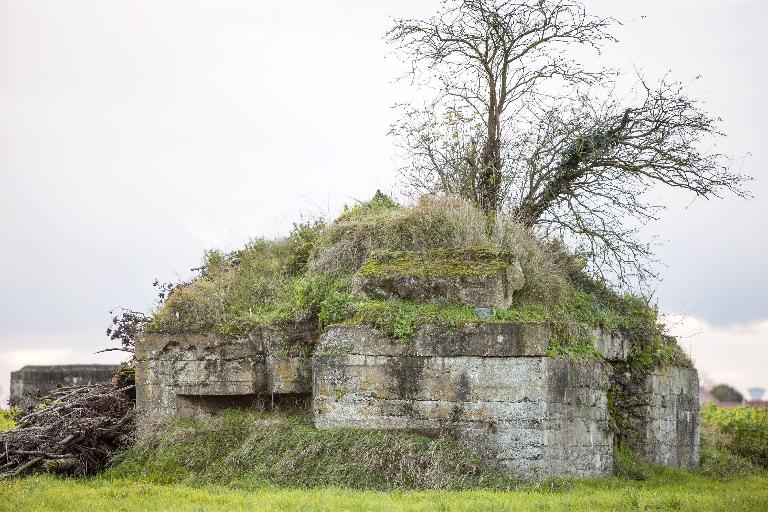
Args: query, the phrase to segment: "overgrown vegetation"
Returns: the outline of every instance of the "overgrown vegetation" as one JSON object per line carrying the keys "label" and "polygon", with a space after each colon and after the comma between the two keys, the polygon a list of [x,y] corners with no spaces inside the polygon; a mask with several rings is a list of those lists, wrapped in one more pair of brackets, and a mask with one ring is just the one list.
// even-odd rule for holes
{"label": "overgrown vegetation", "polygon": [[[312,487],[330,485],[362,489],[417,489],[520,488],[521,484],[513,481],[494,470],[447,438],[432,438],[405,432],[346,429],[319,431],[314,428],[310,418],[302,414],[261,413],[256,411],[230,410],[220,416],[198,421],[177,419],[167,428],[159,428],[153,437],[118,456],[115,466],[106,473],[107,478],[132,478],[149,483],[197,485],[218,484],[240,489],[251,489],[275,485],[285,487]],[[702,463],[700,472],[708,478],[728,479],[768,475],[768,435],[767,410],[745,408],[725,409],[707,405],[702,409]],[[618,479],[642,481],[658,478],[660,473],[672,474],[676,471],[643,463],[628,447],[622,446],[614,452],[614,474]]]}
{"label": "overgrown vegetation", "polygon": [[359,273],[366,276],[387,277],[391,276],[404,275],[423,277],[488,276],[504,271],[515,256],[509,251],[505,251],[484,247],[467,247],[450,249],[430,250],[417,253],[413,252],[391,251],[375,253],[360,267]]}
{"label": "overgrown vegetation", "polygon": [[218,416],[201,421],[178,420],[149,441],[134,446],[118,458],[116,465],[105,474],[107,478],[129,478],[150,483],[198,485],[219,484],[236,488],[251,489],[267,486],[296,487],[336,486],[353,488],[381,490],[495,488],[510,486],[512,482],[447,437],[430,438],[422,435],[402,432],[347,429],[316,430],[308,416],[238,410],[229,410]]}
{"label": "overgrown vegetation", "polygon": [[[510,218],[499,215],[490,220],[477,208],[465,201],[451,197],[425,196],[413,206],[403,207],[379,191],[371,200],[346,208],[340,217],[331,223],[318,221],[295,225],[288,238],[272,241],[258,239],[232,254],[208,251],[198,278],[172,289],[147,328],[162,332],[216,332],[225,336],[238,336],[261,326],[288,327],[305,324],[316,330],[342,322],[368,323],[399,339],[409,339],[423,323],[434,322],[455,326],[468,322],[497,321],[538,322],[551,324],[555,333],[549,355],[561,357],[598,357],[593,341],[592,328],[619,332],[634,343],[633,359],[638,367],[685,361],[676,344],[664,342],[663,327],[658,324],[656,310],[640,297],[617,293],[583,273],[584,261],[555,244],[544,244]],[[434,273],[456,275],[493,273],[513,258],[519,259],[526,280],[523,289],[515,293],[513,307],[493,310],[481,316],[473,307],[443,303],[415,304],[400,300],[368,300],[349,293],[354,273],[380,274],[403,272],[415,275]]]}
{"label": "overgrown vegetation", "polygon": [[[317,431],[304,416],[231,410],[204,421],[180,420],[157,430],[157,436],[122,453],[106,473],[78,481],[47,476],[0,481],[0,510],[24,511],[113,510],[234,510],[490,510],[764,510],[768,505],[768,476],[755,462],[765,453],[766,411],[746,408],[727,409],[705,406],[702,412],[703,427],[702,464],[700,474],[643,464],[625,447],[615,452],[615,477],[598,479],[559,479],[535,484],[513,482],[491,469],[449,440],[399,432],[341,430]],[[401,490],[433,488],[437,491],[405,492]]]}
{"label": "overgrown vegetation", "polygon": [[83,476],[99,472],[107,465],[114,452],[124,448],[132,442],[134,434],[134,402],[127,392],[129,388],[117,378],[111,382],[57,388],[36,400],[30,400],[24,405],[12,411],[11,417],[15,428],[0,433],[0,479],[34,473],[45,472],[76,476]]}
{"label": "overgrown vegetation", "polygon": [[[697,472],[710,478],[721,480],[743,479],[751,475],[766,477],[768,473],[768,409],[746,407],[724,408],[708,403],[703,406],[701,412],[701,465]],[[623,479],[643,481],[653,478],[654,472],[659,469],[640,461],[635,453],[627,446],[621,446],[614,451],[614,475]]]}
{"label": "overgrown vegetation", "polygon": [[[404,208],[379,191],[371,200],[347,209],[332,223],[315,222],[296,225],[288,238],[274,241],[256,240],[232,254],[208,251],[199,277],[172,290],[149,324],[147,329],[164,332],[216,332],[224,336],[239,336],[264,326],[309,333],[298,354],[309,355],[320,331],[335,323],[369,324],[398,340],[409,341],[423,324],[434,323],[453,328],[471,322],[532,322],[549,324],[553,333],[546,355],[553,357],[598,359],[602,356],[595,347],[595,328],[617,333],[630,342],[629,361],[617,371],[607,398],[613,425],[620,440],[630,431],[637,401],[630,398],[640,396],[647,375],[657,366],[691,364],[674,339],[668,338],[658,320],[658,311],[639,296],[617,293],[602,282],[594,280],[584,272],[584,261],[556,244],[544,244],[514,221],[499,214],[490,221],[480,210],[465,201],[450,197],[426,196],[414,205]],[[355,273],[383,275],[402,272],[411,275],[493,273],[513,258],[519,260],[526,280],[523,288],[515,293],[512,307],[481,312],[470,306],[440,302],[418,304],[398,299],[369,299],[351,294]]]}

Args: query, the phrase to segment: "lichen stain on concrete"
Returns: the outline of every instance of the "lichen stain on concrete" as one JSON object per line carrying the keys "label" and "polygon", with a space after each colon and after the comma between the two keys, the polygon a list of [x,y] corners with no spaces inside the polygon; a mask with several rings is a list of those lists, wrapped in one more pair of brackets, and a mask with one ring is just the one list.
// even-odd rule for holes
{"label": "lichen stain on concrete", "polygon": [[422,357],[392,357],[387,360],[386,367],[389,374],[394,381],[397,398],[406,399],[414,398],[418,394],[422,379],[422,374],[424,370],[424,362]]}

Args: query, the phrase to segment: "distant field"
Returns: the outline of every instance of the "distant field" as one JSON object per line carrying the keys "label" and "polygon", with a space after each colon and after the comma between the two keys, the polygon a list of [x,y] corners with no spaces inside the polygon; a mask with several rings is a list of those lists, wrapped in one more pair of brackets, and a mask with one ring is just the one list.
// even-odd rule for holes
{"label": "distant field", "polygon": [[671,470],[657,470],[651,479],[642,482],[614,479],[557,482],[553,489],[526,487],[508,492],[478,491],[436,492],[388,492],[354,491],[335,488],[295,489],[267,488],[262,490],[240,491],[211,486],[195,487],[141,483],[135,480],[98,478],[78,481],[41,476],[0,483],[0,511],[22,512],[85,511],[242,511],[423,511],[446,510],[469,511],[701,511],[768,511],[768,478],[755,476],[724,482]]}

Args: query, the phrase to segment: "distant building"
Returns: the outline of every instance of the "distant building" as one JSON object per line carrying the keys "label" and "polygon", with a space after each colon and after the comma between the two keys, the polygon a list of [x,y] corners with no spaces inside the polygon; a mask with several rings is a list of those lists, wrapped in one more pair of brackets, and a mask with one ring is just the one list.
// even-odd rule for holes
{"label": "distant building", "polygon": [[83,365],[35,366],[26,366],[17,371],[11,372],[10,387],[10,396],[12,400],[19,398],[27,394],[44,394],[60,386],[80,385],[90,383],[109,381],[119,367],[115,365],[88,364]]}

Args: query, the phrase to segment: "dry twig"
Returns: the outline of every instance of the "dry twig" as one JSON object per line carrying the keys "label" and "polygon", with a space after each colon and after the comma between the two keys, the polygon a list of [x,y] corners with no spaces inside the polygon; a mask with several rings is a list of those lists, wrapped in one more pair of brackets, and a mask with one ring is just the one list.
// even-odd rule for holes
{"label": "dry twig", "polygon": [[16,415],[18,428],[0,433],[0,444],[4,449],[0,451],[0,478],[44,471],[80,476],[98,471],[104,468],[115,451],[128,445],[132,440],[134,428],[134,404],[127,392],[134,386],[117,387],[109,383],[57,389],[43,398],[35,405],[30,404]]}

